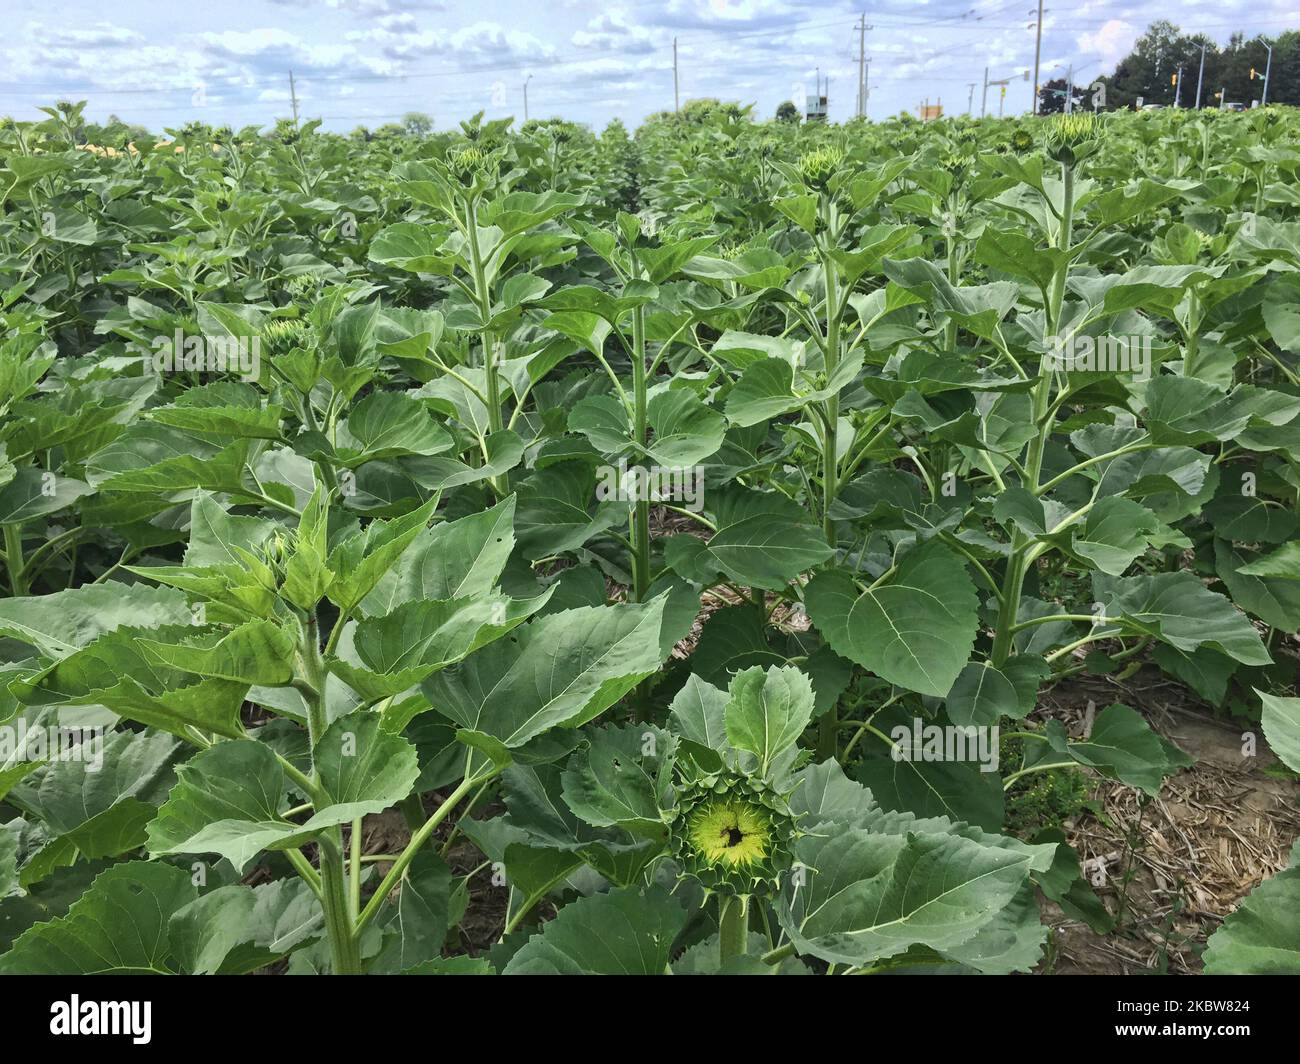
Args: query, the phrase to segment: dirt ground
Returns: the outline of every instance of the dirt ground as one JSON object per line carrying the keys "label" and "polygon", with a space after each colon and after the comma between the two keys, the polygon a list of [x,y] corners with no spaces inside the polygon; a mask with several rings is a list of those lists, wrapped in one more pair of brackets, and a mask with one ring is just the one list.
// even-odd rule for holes
{"label": "dirt ground", "polygon": [[[1053,929],[1048,954],[1039,971],[1063,974],[1193,973],[1201,970],[1200,954],[1207,938],[1256,884],[1287,866],[1290,848],[1300,833],[1300,782],[1282,775],[1258,727],[1217,715],[1182,687],[1148,667],[1124,682],[1093,676],[1064,682],[1049,692],[1036,716],[1054,716],[1080,735],[1089,700],[1099,709],[1118,700],[1143,713],[1153,727],[1195,759],[1195,764],[1167,780],[1158,798],[1140,807],[1140,792],[1124,784],[1097,778],[1091,794],[1103,815],[1086,812],[1064,828],[1111,915],[1124,912],[1119,930],[1100,937],[1044,899],[1044,921]],[[1244,755],[1246,732],[1255,734],[1256,755]]]}

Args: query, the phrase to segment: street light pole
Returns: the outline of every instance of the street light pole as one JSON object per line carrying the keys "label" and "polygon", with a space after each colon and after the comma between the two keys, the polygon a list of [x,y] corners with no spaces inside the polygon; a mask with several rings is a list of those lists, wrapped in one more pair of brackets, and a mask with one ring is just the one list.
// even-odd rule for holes
{"label": "street light pole", "polygon": [[529,74],[525,79],[523,86],[524,120],[526,124],[528,121],[528,84],[533,75]]}
{"label": "street light pole", "polygon": [[674,95],[674,112],[677,113],[680,109],[678,83],[678,57],[677,38],[673,37],[673,73]]}
{"label": "street light pole", "polygon": [[1201,98],[1205,59],[1206,46],[1203,42],[1201,49],[1201,56],[1197,83],[1195,109],[1199,110],[1201,105]]}
{"label": "street light pole", "polygon": [[1271,70],[1271,61],[1273,48],[1261,37],[1258,39],[1263,43],[1266,48],[1268,53],[1262,93],[1261,106],[1266,106],[1270,74]]}
{"label": "street light pole", "polygon": [[1041,47],[1043,8],[1043,0],[1039,0],[1037,12],[1037,21],[1033,89],[1034,96],[1032,114],[1037,116],[1039,108],[1039,82]]}

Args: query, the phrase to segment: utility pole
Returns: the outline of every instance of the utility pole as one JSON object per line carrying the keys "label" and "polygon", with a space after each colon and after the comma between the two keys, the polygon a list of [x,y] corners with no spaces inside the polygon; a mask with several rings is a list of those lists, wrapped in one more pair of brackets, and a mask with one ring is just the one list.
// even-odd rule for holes
{"label": "utility pole", "polygon": [[1039,0],[1037,10],[1037,20],[1033,88],[1033,105],[1032,114],[1037,116],[1039,108],[1039,73],[1041,50],[1042,22],[1044,9],[1043,0]]}
{"label": "utility pole", "polygon": [[866,117],[869,91],[868,86],[868,73],[869,65],[865,53],[865,32],[875,27],[865,22],[866,16],[865,11],[860,17],[859,26],[859,58],[857,112],[858,117]]}
{"label": "utility pole", "polygon": [[523,84],[523,96],[524,122],[528,123],[528,84],[533,75],[531,73],[527,75]]}
{"label": "utility pole", "polygon": [[1202,43],[1201,53],[1197,84],[1195,108],[1199,111],[1201,104],[1202,87],[1203,79],[1206,48],[1206,44]]}
{"label": "utility pole", "polygon": [[1066,93],[1064,107],[1064,113],[1068,114],[1072,113],[1073,101],[1073,67],[1071,62],[1068,68]]}
{"label": "utility pole", "polygon": [[299,111],[293,72],[290,69],[289,74],[293,119],[295,130],[299,125]]}
{"label": "utility pole", "polygon": [[984,118],[986,114],[988,77],[988,68],[987,65],[984,69],[983,90],[982,95],[981,118]]}
{"label": "utility pole", "polygon": [[869,95],[870,91],[869,84],[869,70],[870,60],[866,59],[864,67],[863,90],[863,116],[866,117],[869,105]]}
{"label": "utility pole", "polygon": [[864,114],[865,42],[865,12],[860,16],[859,27],[859,62],[857,108],[856,114],[860,118]]}
{"label": "utility pole", "polygon": [[972,112],[973,100],[973,91],[976,84],[975,82],[969,83],[969,85],[967,116],[970,116]]}
{"label": "utility pole", "polygon": [[672,105],[673,113],[681,111],[681,100],[677,94],[677,38],[672,38]]}

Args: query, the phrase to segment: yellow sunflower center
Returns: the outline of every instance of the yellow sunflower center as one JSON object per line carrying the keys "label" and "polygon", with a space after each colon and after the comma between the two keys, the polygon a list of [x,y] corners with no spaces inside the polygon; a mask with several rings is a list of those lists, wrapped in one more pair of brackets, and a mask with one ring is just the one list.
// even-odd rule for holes
{"label": "yellow sunflower center", "polygon": [[690,819],[688,831],[691,844],[698,854],[711,864],[723,863],[734,867],[745,867],[768,857],[771,828],[770,820],[762,809],[741,801],[732,800],[708,804],[695,812]]}

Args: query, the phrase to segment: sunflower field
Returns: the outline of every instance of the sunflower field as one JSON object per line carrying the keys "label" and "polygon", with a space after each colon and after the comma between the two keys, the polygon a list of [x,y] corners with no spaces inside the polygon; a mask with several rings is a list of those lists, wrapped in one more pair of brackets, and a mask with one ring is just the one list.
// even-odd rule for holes
{"label": "sunflower field", "polygon": [[1300,974],[1300,114],[1289,108],[788,125],[725,106],[654,116],[638,129],[468,119],[454,132],[353,139],[286,122],[270,133],[192,125],[154,143],[79,144],[80,104],[0,129],[0,974],[805,974],[1101,970]]}

